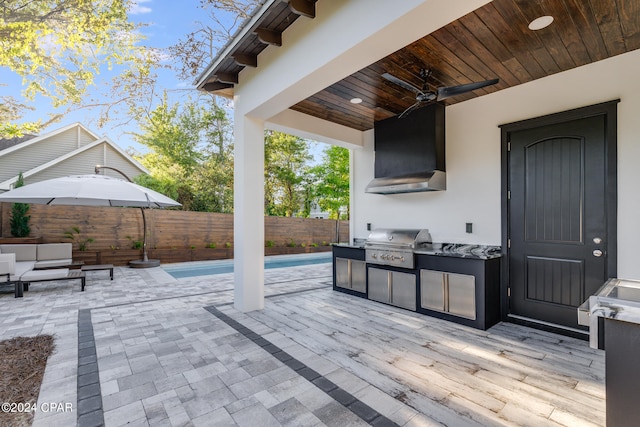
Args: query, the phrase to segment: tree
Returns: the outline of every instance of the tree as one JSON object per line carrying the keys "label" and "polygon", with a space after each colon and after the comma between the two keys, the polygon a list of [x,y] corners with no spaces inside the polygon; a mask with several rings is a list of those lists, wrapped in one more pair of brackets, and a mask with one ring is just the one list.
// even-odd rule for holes
{"label": "tree", "polygon": [[171,56],[178,59],[176,72],[181,79],[192,80],[198,76],[205,66],[212,61],[220,47],[225,45],[231,38],[240,25],[248,18],[252,10],[259,4],[259,0],[201,0],[201,7],[204,11],[204,23],[197,23],[199,28],[188,34],[169,49]]}
{"label": "tree", "polygon": [[140,101],[140,96],[150,92],[147,86],[155,81],[152,70],[159,62],[159,58],[154,51],[137,45],[141,38],[135,25],[129,21],[127,12],[133,0],[58,0],[54,2],[43,0],[5,0],[0,3],[0,67],[5,67],[22,78],[26,87],[23,92],[25,103],[7,95],[0,95],[0,137],[20,136],[23,132],[34,132],[61,117],[60,113],[44,121],[17,124],[36,96],[43,96],[50,99],[54,107],[78,108],[87,105],[84,100],[88,88],[95,84],[95,77],[103,66],[122,68],[112,85],[114,98],[104,104],[109,110],[121,103],[130,105]]}
{"label": "tree", "polygon": [[[27,214],[30,208],[30,204],[20,203],[14,203],[12,207],[12,212],[10,222],[11,234],[15,237],[25,237],[29,235],[30,231],[29,221],[31,216]],[[21,171],[13,188],[18,188],[24,186],[24,179]]]}
{"label": "tree", "polygon": [[304,198],[302,184],[306,175],[307,163],[311,158],[305,141],[301,138],[275,131],[266,131],[265,136],[265,209],[268,215],[283,216],[292,216],[302,210]]}
{"label": "tree", "polygon": [[151,176],[140,177],[136,181],[171,197],[180,202],[185,210],[221,212],[231,212],[233,204],[233,162],[231,136],[231,127],[224,109],[218,105],[215,97],[206,95],[200,100],[190,100],[183,104],[171,104],[165,94],[163,102],[150,112],[140,124],[142,132],[135,135],[136,140],[150,149],[148,154],[133,154],[151,172]]}
{"label": "tree", "polygon": [[347,208],[347,220],[349,217],[349,179],[350,175],[349,168],[349,150],[338,146],[330,146],[324,150],[322,162],[312,169],[311,173],[315,178],[314,190],[313,194],[321,208],[330,212],[330,218],[339,219],[339,213],[342,208]]}

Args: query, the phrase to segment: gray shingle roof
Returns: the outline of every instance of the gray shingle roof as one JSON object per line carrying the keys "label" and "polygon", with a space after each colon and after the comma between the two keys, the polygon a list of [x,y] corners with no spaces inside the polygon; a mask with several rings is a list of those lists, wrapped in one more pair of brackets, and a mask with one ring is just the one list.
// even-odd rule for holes
{"label": "gray shingle roof", "polygon": [[26,134],[20,137],[6,138],[0,138],[0,151],[14,146],[31,139],[37,137],[37,135],[34,135]]}

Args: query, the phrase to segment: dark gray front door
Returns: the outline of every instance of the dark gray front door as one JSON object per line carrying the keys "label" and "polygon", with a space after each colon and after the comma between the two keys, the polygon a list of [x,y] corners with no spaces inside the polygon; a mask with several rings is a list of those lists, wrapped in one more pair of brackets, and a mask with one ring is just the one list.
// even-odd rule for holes
{"label": "dark gray front door", "polygon": [[509,284],[510,288],[509,309],[510,314],[572,328],[580,328],[577,324],[576,308],[605,282],[607,271],[607,198],[605,193],[606,171],[606,116],[599,115],[510,133],[509,172]]}

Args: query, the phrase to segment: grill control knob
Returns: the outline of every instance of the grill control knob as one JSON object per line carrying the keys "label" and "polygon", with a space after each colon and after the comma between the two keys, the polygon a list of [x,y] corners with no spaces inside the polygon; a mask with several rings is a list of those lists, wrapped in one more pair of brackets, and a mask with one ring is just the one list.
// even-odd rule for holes
{"label": "grill control knob", "polygon": [[372,256],[373,259],[377,259],[377,254],[373,253]]}
{"label": "grill control knob", "polygon": [[405,262],[405,258],[403,257],[404,256],[400,257],[400,261],[402,262]]}

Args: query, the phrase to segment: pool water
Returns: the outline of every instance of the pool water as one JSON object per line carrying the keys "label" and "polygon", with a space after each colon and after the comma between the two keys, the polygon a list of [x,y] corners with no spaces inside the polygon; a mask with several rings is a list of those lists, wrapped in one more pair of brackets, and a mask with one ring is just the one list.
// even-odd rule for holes
{"label": "pool water", "polygon": [[[193,263],[182,263],[174,265],[163,265],[162,268],[175,278],[183,278],[228,273],[232,273],[234,270],[233,260],[207,261]],[[290,255],[265,257],[264,266],[265,269],[291,267],[316,264],[329,263],[332,261],[332,252],[322,252],[324,253]]]}

